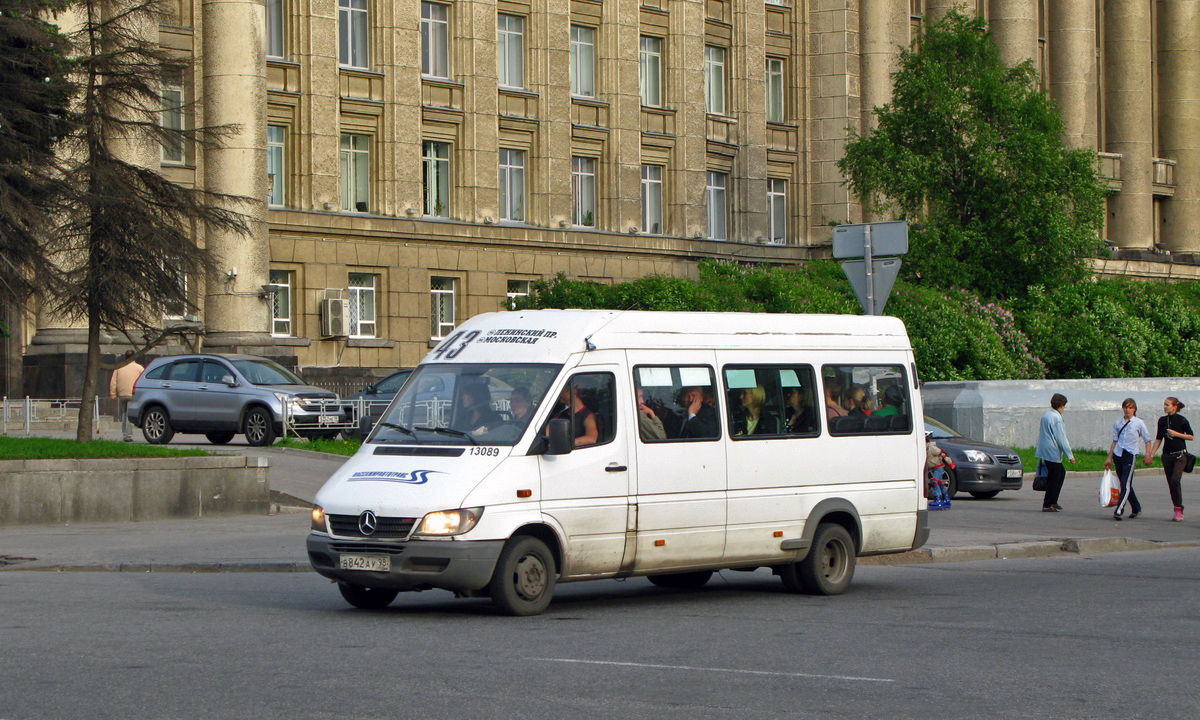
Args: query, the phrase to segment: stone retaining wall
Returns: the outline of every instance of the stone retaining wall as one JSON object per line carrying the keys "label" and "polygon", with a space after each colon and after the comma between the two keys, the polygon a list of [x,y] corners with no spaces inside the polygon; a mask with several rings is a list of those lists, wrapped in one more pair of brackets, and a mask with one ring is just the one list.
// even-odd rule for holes
{"label": "stone retaining wall", "polygon": [[210,456],[205,457],[30,460],[0,461],[0,525],[115,522],[241,514],[269,514],[268,459],[242,456]]}

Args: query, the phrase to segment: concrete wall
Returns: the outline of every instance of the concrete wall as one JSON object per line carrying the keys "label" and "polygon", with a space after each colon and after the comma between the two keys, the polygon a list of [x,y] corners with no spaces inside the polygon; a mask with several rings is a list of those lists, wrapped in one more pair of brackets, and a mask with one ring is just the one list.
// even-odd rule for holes
{"label": "concrete wall", "polygon": [[1119,403],[1130,396],[1138,403],[1138,415],[1154,434],[1157,418],[1162,415],[1162,400],[1169,395],[1179,398],[1187,407],[1181,414],[1200,421],[1200,415],[1192,415],[1200,410],[1200,377],[1017,381],[932,382],[924,384],[922,392],[926,415],[951,425],[965,436],[1012,447],[1034,447],[1037,441],[1040,419],[1048,409],[1051,396],[1060,392],[1069,399],[1063,415],[1071,447],[1081,449],[1107,449],[1111,444],[1112,423],[1123,415]]}
{"label": "concrete wall", "polygon": [[267,514],[269,507],[268,459],[236,456],[206,457],[32,460],[0,461],[0,525],[68,523],[75,522],[117,522],[214,515]]}

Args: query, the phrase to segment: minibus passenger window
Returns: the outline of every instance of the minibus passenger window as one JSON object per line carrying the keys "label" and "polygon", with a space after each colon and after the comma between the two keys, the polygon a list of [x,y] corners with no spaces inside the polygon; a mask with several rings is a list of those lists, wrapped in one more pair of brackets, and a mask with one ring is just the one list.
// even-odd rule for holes
{"label": "minibus passenger window", "polygon": [[825,399],[825,410],[831,435],[893,434],[910,433],[912,429],[912,410],[908,384],[903,366],[827,365],[822,368],[822,381]]}
{"label": "minibus passenger window", "polygon": [[816,435],[818,432],[814,369],[809,366],[738,367],[726,366],[724,371],[729,410],[728,417],[730,435],[736,440],[770,437]]}
{"label": "minibus passenger window", "polygon": [[720,437],[720,424],[713,371],[710,367],[664,366],[638,366],[634,371],[638,418],[639,436],[644,442],[655,442],[685,440],[712,440]]}
{"label": "minibus passenger window", "polygon": [[572,376],[567,385],[561,390],[550,419],[560,418],[569,420],[572,424],[576,447],[605,444],[612,441],[616,432],[614,392],[615,378],[611,373],[585,373]]}

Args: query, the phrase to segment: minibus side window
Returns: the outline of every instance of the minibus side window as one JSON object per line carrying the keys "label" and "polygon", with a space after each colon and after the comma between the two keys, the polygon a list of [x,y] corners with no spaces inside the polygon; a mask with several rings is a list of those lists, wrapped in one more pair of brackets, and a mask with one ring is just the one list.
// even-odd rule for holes
{"label": "minibus side window", "polygon": [[563,388],[552,409],[550,419],[560,418],[569,420],[572,424],[576,448],[610,443],[616,434],[615,391],[615,377],[610,373],[581,373],[573,376]]}
{"label": "minibus side window", "polygon": [[901,365],[825,365],[822,369],[822,381],[825,409],[830,435],[836,436],[851,435],[906,434],[912,431],[912,403],[905,368]]}
{"label": "minibus side window", "polygon": [[819,433],[818,411],[815,372],[811,366],[725,366],[723,370],[727,399],[729,433],[734,440],[759,439],[770,437],[812,437]]}
{"label": "minibus side window", "polygon": [[721,436],[715,377],[712,368],[707,366],[636,366],[634,371],[639,437],[644,442],[715,440]]}

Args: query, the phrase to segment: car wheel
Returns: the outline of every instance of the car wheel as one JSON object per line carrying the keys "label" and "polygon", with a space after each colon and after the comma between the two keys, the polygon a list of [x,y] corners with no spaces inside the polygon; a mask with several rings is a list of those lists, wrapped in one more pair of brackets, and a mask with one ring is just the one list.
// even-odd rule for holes
{"label": "car wheel", "polygon": [[714,571],[696,571],[696,572],[650,575],[646,577],[651,583],[659,587],[678,589],[697,589],[704,586],[712,577]]}
{"label": "car wheel", "polygon": [[271,414],[266,408],[256,407],[248,411],[243,422],[243,432],[250,446],[269,446],[276,440],[276,434]]}
{"label": "car wheel", "polygon": [[376,588],[365,587],[339,582],[338,587],[344,599],[351,605],[357,608],[374,610],[386,608],[395,598],[399,591],[394,589]]}
{"label": "car wheel", "polygon": [[973,497],[979,499],[990,499],[995,497],[1001,492],[998,490],[993,490],[991,491],[970,491],[969,494]]}
{"label": "car wheel", "polygon": [[781,578],[790,590],[820,595],[835,595],[843,592],[850,586],[856,563],[856,553],[853,539],[845,528],[835,523],[821,523],[818,527],[808,554],[801,562],[794,564],[794,576],[791,580],[795,587],[789,583],[789,577],[781,573]]}
{"label": "car wheel", "polygon": [[152,406],[144,412],[142,420],[142,429],[145,439],[152,444],[165,444],[169,443],[175,432],[171,424],[167,411],[162,406]]}
{"label": "car wheel", "polygon": [[519,536],[510,540],[504,547],[489,585],[490,597],[508,615],[526,616],[539,614],[548,606],[554,591],[556,580],[556,570],[553,556],[545,544],[536,538],[527,536]]}
{"label": "car wheel", "polygon": [[948,497],[953,498],[957,495],[958,489],[957,479],[955,471],[947,467],[945,470],[945,477],[948,484],[947,491]]}
{"label": "car wheel", "polygon": [[235,435],[237,433],[231,432],[214,432],[206,434],[206,438],[214,445],[224,445],[229,443]]}

